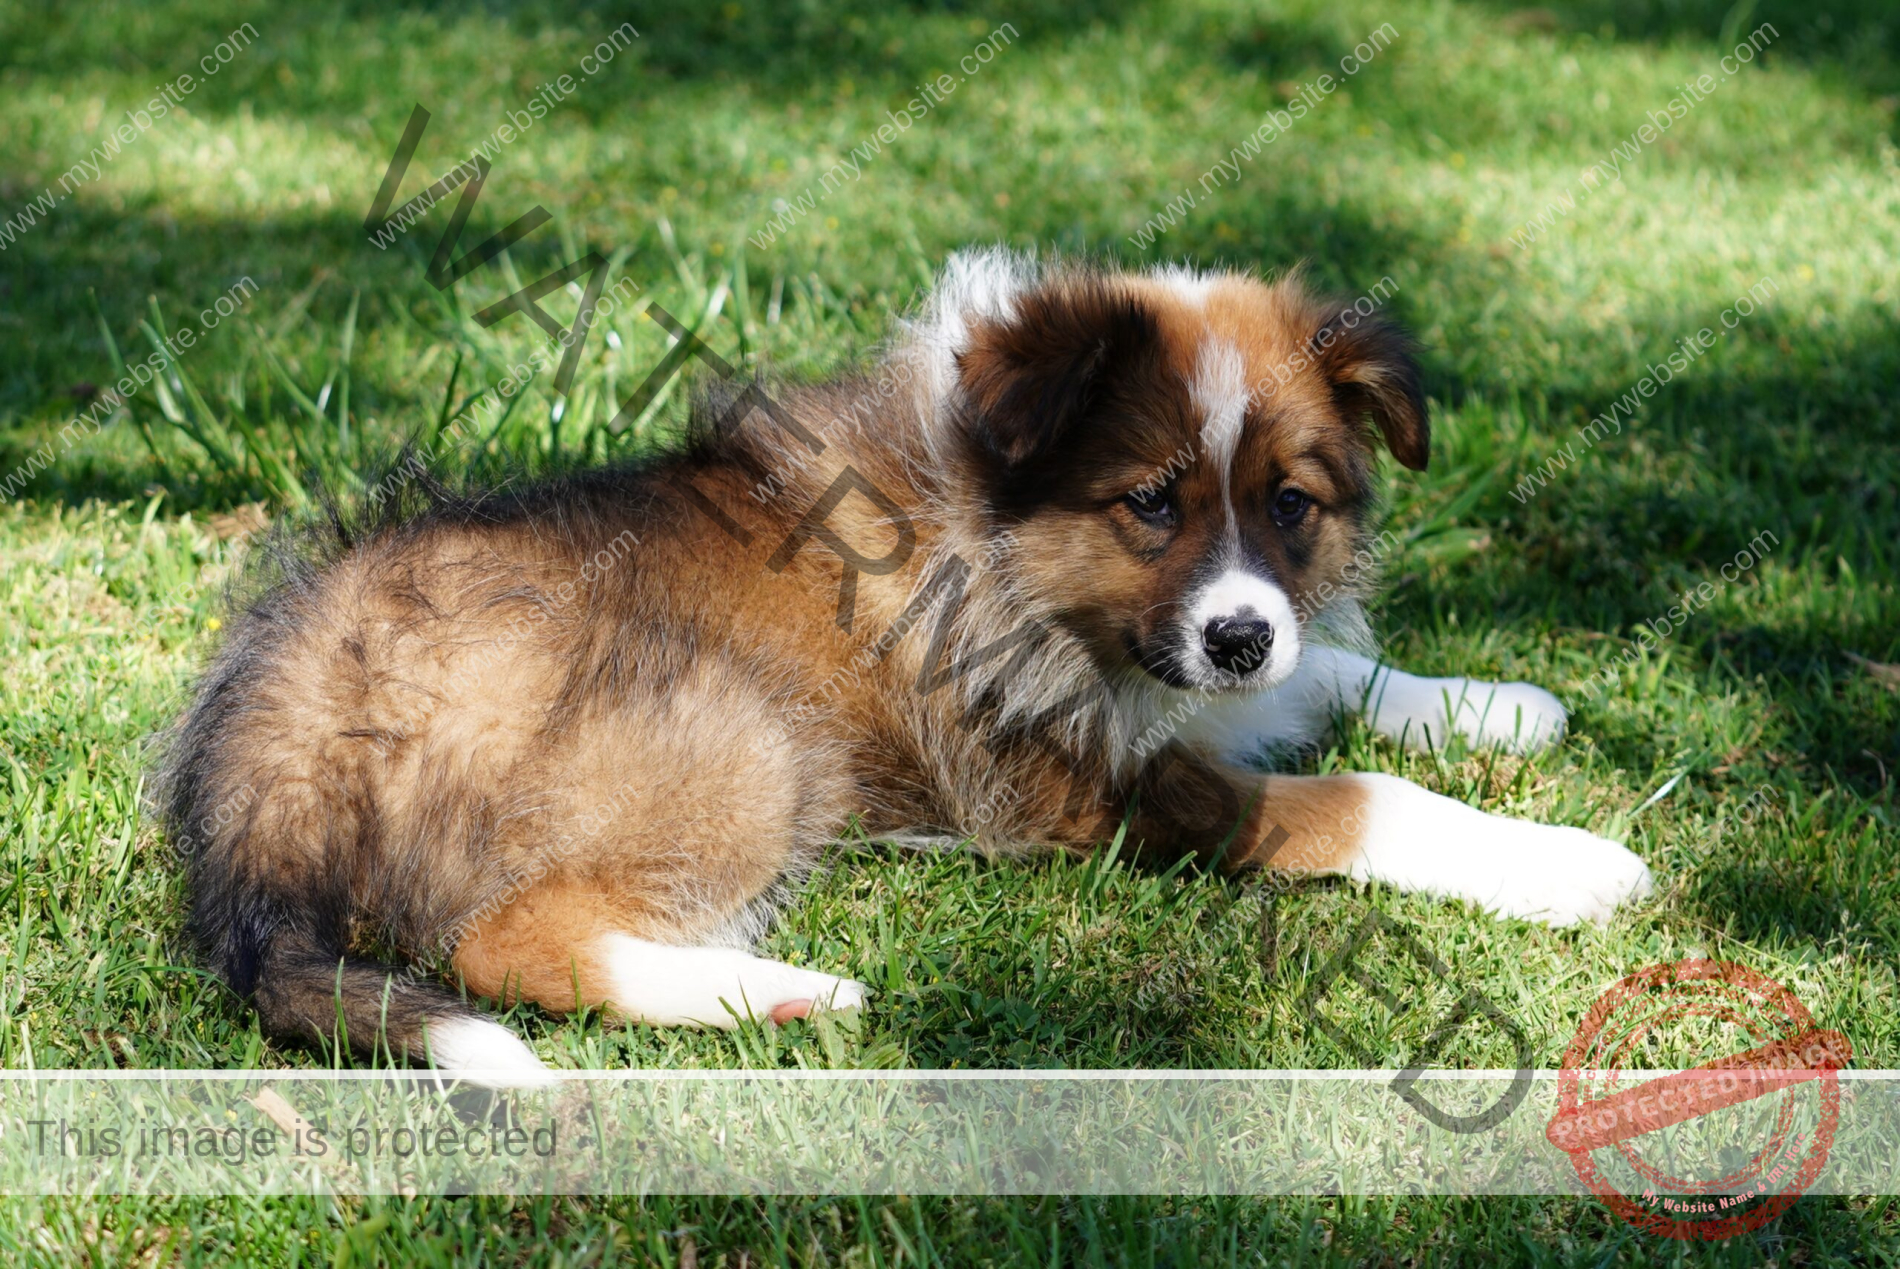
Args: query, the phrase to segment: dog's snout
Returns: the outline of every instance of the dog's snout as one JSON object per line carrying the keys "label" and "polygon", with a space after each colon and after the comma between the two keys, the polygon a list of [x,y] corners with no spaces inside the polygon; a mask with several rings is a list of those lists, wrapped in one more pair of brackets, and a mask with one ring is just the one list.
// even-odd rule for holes
{"label": "dog's snout", "polygon": [[1250,610],[1243,610],[1239,615],[1211,619],[1204,627],[1202,633],[1203,646],[1212,664],[1223,672],[1244,675],[1259,667],[1267,657],[1273,641],[1273,627]]}

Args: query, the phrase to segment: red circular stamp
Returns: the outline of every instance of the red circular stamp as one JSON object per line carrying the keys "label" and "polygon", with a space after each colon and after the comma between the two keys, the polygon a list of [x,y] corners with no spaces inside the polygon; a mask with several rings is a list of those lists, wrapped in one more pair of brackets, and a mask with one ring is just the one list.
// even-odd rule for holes
{"label": "red circular stamp", "polygon": [[[1580,1179],[1616,1213],[1638,1229],[1672,1238],[1715,1240],[1754,1229],[1782,1213],[1811,1185],[1826,1162],[1840,1117],[1837,1072],[1851,1060],[1851,1045],[1839,1032],[1819,1029],[1805,1007],[1782,985],[1732,962],[1692,959],[1651,967],[1624,978],[1603,994],[1584,1019],[1564,1056],[1559,1076],[1559,1104],[1546,1136],[1568,1155]],[[1638,1069],[1662,1053],[1680,1053],[1711,1045],[1721,1046],[1702,1064],[1651,1078]]]}

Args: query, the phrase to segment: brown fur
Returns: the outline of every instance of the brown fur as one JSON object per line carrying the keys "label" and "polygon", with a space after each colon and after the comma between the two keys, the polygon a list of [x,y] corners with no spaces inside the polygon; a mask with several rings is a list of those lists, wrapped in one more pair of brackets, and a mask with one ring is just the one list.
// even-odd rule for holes
{"label": "brown fur", "polygon": [[[774,393],[775,410],[730,410],[730,393],[702,406],[694,447],[658,461],[467,500],[451,498],[318,551],[280,555],[281,578],[240,615],[173,740],[162,786],[173,828],[191,847],[196,928],[225,974],[280,1034],[328,1038],[341,1018],[352,1043],[420,1054],[422,1023],[460,1008],[446,992],[358,955],[379,946],[411,958],[446,950],[471,993],[558,1010],[612,1002],[588,947],[607,931],[670,943],[744,942],[757,935],[778,895],[854,817],[871,836],[921,832],[973,839],[980,850],[1091,849],[1127,823],[1129,843],[1245,864],[1277,826],[1294,837],[1274,863],[1328,870],[1348,857],[1349,785],[1238,772],[1174,744],[1146,764],[1130,760],[1128,695],[1157,690],[1148,647],[1205,557],[1219,474],[1190,463],[1173,485],[1186,514],[1179,535],[1159,535],[1120,500],[1200,437],[1187,386],[1201,320],[1241,348],[1251,379],[1303,360],[1295,378],[1257,402],[1233,468],[1241,532],[1297,597],[1339,578],[1370,513],[1366,414],[1408,464],[1422,466],[1427,438],[1415,370],[1397,333],[1375,322],[1315,344],[1337,313],[1291,282],[1220,281],[1197,313],[1159,282],[1057,269],[1023,297],[1014,320],[977,323],[957,362],[951,401],[932,399],[925,351],[901,343],[881,369],[912,367],[908,389],[886,396],[868,378]],[[1315,498],[1312,523],[1295,535],[1265,518],[1269,491],[1293,480]],[[253,796],[228,825],[214,813],[242,787]]]}

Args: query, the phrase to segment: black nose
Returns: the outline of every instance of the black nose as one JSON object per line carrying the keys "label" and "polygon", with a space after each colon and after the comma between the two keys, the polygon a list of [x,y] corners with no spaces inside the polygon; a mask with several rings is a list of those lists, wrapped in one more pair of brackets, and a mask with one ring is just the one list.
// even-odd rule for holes
{"label": "black nose", "polygon": [[1244,611],[1242,616],[1215,619],[1207,624],[1202,632],[1204,649],[1214,666],[1223,672],[1244,675],[1259,667],[1267,658],[1273,639],[1273,630],[1270,624]]}

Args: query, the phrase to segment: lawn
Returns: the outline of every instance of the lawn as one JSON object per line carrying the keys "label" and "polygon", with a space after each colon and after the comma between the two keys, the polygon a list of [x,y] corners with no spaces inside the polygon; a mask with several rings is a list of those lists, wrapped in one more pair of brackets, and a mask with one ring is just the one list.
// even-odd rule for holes
{"label": "lawn", "polygon": [[[1359,729],[1306,767],[1395,771],[1478,806],[1621,836],[1656,869],[1660,894],[1603,928],[1558,931],[1342,883],[1298,885],[1273,903],[1269,942],[1239,880],[1060,861],[1004,867],[844,844],[768,939],[768,954],[869,980],[879,995],[842,1049],[804,1025],[703,1036],[514,1013],[508,1020],[555,1066],[1354,1066],[1302,1013],[1301,995],[1371,904],[1510,1012],[1551,1067],[1596,993],[1632,969],[1697,953],[1741,961],[1785,983],[1871,1067],[1900,1066],[1900,874],[1893,779],[1900,755],[1900,521],[1900,151],[1900,18],[1882,0],[1602,0],[1530,10],[1499,2],[842,4],[95,4],[0,4],[0,588],[7,606],[0,697],[0,1067],[312,1067],[332,1059],[272,1042],[182,941],[183,888],[170,848],[140,808],[143,749],[218,638],[221,595],[259,524],[311,514],[321,488],[358,501],[399,442],[483,418],[440,462],[453,478],[558,469],[664,443],[694,375],[672,382],[624,429],[610,424],[670,345],[643,305],[653,300],[734,363],[797,379],[861,361],[953,248],[985,241],[1146,261],[1292,266],[1351,296],[1371,290],[1424,340],[1435,427],[1430,471],[1385,470],[1393,542],[1375,624],[1394,662],[1417,672],[1535,680],[1572,705],[1572,735],[1549,754],[1405,753]],[[1879,1263],[1900,1261],[1900,1215],[1887,1199],[1807,1198],[1764,1232],[1715,1246],[1657,1246],[1580,1199],[1344,1199],[6,1200],[0,1248],[9,1263],[810,1264]],[[539,100],[529,126],[498,146],[462,251],[539,204],[551,222],[446,290],[425,278],[445,210],[378,250],[362,222],[414,105],[433,114],[400,197],[406,199]],[[543,342],[524,315],[483,328],[475,313],[593,249],[634,295],[595,326],[564,400],[541,375],[500,411],[483,397]],[[1352,1039],[1397,1067],[1428,1029],[1358,1009]],[[153,356],[164,373],[114,404],[111,385]],[[591,73],[581,60],[628,21],[638,32]]]}

